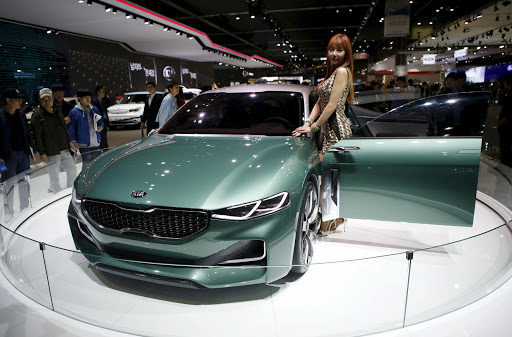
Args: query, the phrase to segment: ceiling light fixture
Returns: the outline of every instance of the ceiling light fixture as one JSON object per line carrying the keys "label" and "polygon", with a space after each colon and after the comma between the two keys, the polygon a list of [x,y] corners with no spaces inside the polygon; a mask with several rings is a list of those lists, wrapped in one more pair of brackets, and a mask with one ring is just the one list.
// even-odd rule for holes
{"label": "ceiling light fixture", "polygon": [[83,3],[86,1],[84,0],[78,0],[78,3]]}
{"label": "ceiling light fixture", "polygon": [[88,6],[92,6],[93,3],[92,0],[87,0],[87,4]]}

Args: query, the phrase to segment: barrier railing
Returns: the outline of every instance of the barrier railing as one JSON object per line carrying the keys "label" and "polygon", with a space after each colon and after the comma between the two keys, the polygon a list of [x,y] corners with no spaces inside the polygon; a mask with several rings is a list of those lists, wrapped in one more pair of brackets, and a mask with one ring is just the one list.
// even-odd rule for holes
{"label": "barrier railing", "polygon": [[[39,166],[2,184],[0,196],[4,205],[0,218],[0,269],[7,280],[22,293],[42,306],[81,321],[117,331],[147,335],[159,334],[154,331],[168,331],[174,336],[211,335],[212,329],[224,329],[226,322],[235,320],[245,329],[238,336],[248,329],[260,335],[277,335],[311,336],[339,335],[344,336],[363,335],[395,329],[429,320],[467,306],[497,289],[512,276],[512,235],[508,224],[504,223],[483,232],[450,242],[426,248],[364,258],[312,263],[299,282],[288,277],[268,285],[257,285],[224,289],[188,289],[131,279],[102,272],[90,263],[96,256],[85,256],[68,244],[61,246],[49,243],[44,228],[56,219],[41,216],[49,222],[38,224],[33,237],[23,232],[23,225],[32,214],[45,211],[52,203],[69,202],[71,189],[48,191],[49,183],[48,166]],[[480,191],[493,198],[512,214],[508,205],[512,188],[489,178],[481,178],[479,187]],[[201,268],[232,273],[247,272],[247,269],[287,268],[291,266],[235,266],[231,267],[154,264],[155,269],[162,267]],[[483,158],[481,171],[487,174],[496,168]],[[24,189],[28,190],[28,209],[23,209]],[[207,324],[198,324],[197,315],[205,315]],[[66,172],[60,172],[61,184],[66,180]],[[495,178],[505,180],[503,172],[497,172]],[[251,305],[240,308],[241,304],[249,301]],[[163,323],[161,312],[167,313]],[[237,335],[236,326],[230,335]]]}

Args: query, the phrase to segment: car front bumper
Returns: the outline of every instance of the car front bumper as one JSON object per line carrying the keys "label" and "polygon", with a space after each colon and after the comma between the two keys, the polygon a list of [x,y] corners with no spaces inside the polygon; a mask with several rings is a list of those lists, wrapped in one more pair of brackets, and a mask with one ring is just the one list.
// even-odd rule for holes
{"label": "car front bumper", "polygon": [[206,229],[190,238],[177,240],[171,240],[144,238],[128,238],[123,234],[109,233],[90,223],[89,219],[71,201],[68,212],[68,217],[73,238],[77,247],[97,269],[115,274],[154,282],[194,288],[220,288],[272,282],[286,276],[290,271],[295,239],[295,228],[298,206],[293,202],[285,209],[271,215],[245,221],[231,221],[212,219]]}
{"label": "car front bumper", "polygon": [[138,115],[128,114],[109,114],[109,121],[110,125],[117,126],[125,126],[136,125],[141,123],[141,117],[138,113]]}

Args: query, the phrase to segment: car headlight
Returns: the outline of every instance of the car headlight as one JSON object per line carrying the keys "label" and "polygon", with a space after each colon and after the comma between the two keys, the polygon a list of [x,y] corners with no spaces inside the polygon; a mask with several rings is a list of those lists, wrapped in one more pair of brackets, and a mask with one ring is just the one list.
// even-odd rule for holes
{"label": "car headlight", "polygon": [[136,108],[129,109],[129,112],[136,112],[140,110],[142,108],[140,107]]}
{"label": "car headlight", "polygon": [[288,192],[282,192],[271,197],[244,204],[217,210],[212,212],[212,218],[228,220],[246,220],[274,213],[288,207],[290,200]]}
{"label": "car headlight", "polygon": [[81,204],[82,199],[80,195],[77,193],[75,188],[73,186],[72,193],[72,202],[75,204]]}

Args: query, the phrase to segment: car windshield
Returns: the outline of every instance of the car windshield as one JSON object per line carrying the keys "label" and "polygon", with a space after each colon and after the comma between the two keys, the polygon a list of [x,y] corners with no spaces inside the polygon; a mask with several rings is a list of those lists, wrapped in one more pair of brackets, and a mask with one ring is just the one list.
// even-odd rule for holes
{"label": "car windshield", "polygon": [[123,95],[121,99],[119,100],[118,104],[140,103],[144,103],[144,102],[148,94],[132,94],[128,93],[128,94]]}
{"label": "car windshield", "polygon": [[221,93],[203,94],[190,101],[177,111],[175,115],[163,126],[159,133],[163,134],[180,133],[225,134],[251,134],[275,136],[289,136],[293,130],[299,126],[304,115],[304,106],[302,94],[294,92],[273,92]]}

